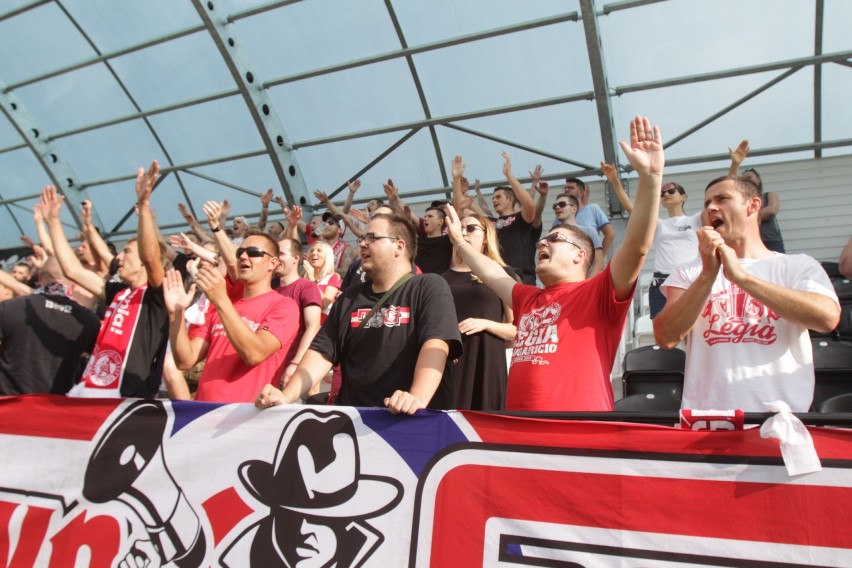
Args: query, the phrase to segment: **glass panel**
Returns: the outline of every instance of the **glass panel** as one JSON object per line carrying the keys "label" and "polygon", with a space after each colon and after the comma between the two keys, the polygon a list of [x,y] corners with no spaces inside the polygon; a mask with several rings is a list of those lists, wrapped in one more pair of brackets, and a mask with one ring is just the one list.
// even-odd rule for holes
{"label": "glass panel", "polygon": [[839,52],[852,50],[852,41],[850,41],[849,26],[849,22],[852,22],[852,3],[845,0],[824,0],[823,50],[823,53]]}
{"label": "glass panel", "polygon": [[42,186],[50,183],[50,179],[30,149],[26,148],[3,153],[0,153],[0,172],[3,172],[2,183],[0,187],[0,200],[10,199],[26,195],[36,194],[40,192]]}
{"label": "glass panel", "polygon": [[38,125],[48,133],[56,133],[130,114],[137,112],[105,65],[99,64],[83,68],[73,73],[63,74],[19,89],[15,92],[22,100]]}
{"label": "glass panel", "polygon": [[137,120],[59,139],[54,142],[60,153],[71,166],[82,181],[86,182],[115,177],[135,175],[137,168],[143,165],[147,166],[154,159],[160,159],[161,165],[165,163],[160,149],[150,131],[141,120]]}
{"label": "glass panel", "polygon": [[521,2],[514,0],[466,0],[462,2],[455,0],[431,0],[427,2],[396,1],[393,4],[409,45],[414,46],[510,25],[560,14],[579,11],[578,1],[574,0],[528,0]]}
{"label": "glass panel", "polygon": [[394,60],[283,85],[270,89],[269,94],[292,141],[297,142],[303,140],[363,130],[423,119],[423,112],[406,61]]}
{"label": "glass panel", "polygon": [[[849,103],[848,97],[852,90],[852,69],[834,64],[822,66],[822,138],[826,141],[848,139],[852,139],[852,107]],[[843,149],[843,153],[852,153],[852,148],[847,147]]]}
{"label": "glass panel", "polygon": [[179,110],[152,116],[150,120],[175,164],[191,163],[207,159],[254,151],[263,150],[263,142],[241,97],[238,96],[184,108]]}
{"label": "glass panel", "polygon": [[[812,108],[809,97],[803,100],[803,93],[812,93],[813,74],[810,68],[805,68],[667,149],[667,159],[718,154],[727,155],[727,149],[747,138],[753,150],[810,142],[813,138]],[[616,131],[621,140],[627,140],[629,120],[637,114],[649,116],[653,123],[660,124],[664,140],[670,140],[779,74],[774,72],[627,94],[613,100]],[[797,106],[790,106],[792,100],[803,101]]]}
{"label": "glass panel", "polygon": [[235,35],[247,57],[263,80],[268,80],[365,57],[371,55],[400,49],[400,44],[390,20],[384,3],[379,0],[362,0],[345,4],[335,0],[320,0],[309,2],[301,2],[238,21],[234,25]]}
{"label": "glass panel", "polygon": [[[461,45],[418,55],[414,58],[433,117],[592,91],[591,77],[582,25],[574,23],[565,23]],[[555,54],[571,55],[554,59]],[[460,89],[467,96],[460,96]]]}
{"label": "glass panel", "polygon": [[[795,0],[753,0],[749,2],[719,2],[697,3],[688,1],[655,3],[638,8],[617,11],[599,19],[601,35],[610,87],[690,75],[808,56],[813,55],[814,4]],[[638,31],[648,42],[636,37]]]}
{"label": "glass panel", "polygon": [[[564,157],[596,169],[602,157],[600,135],[595,104],[589,100],[563,105],[552,106],[461,122],[460,125],[482,133],[491,135]],[[472,169],[467,176],[469,180],[479,177],[483,182],[487,179],[503,182],[501,152],[506,150],[513,159],[514,174],[520,178],[526,177],[535,164],[543,164],[545,177],[559,173],[578,171],[580,167],[503,144],[448,128],[441,130],[442,147],[449,159],[459,152],[468,160],[468,154],[472,151],[478,153],[470,155],[471,164],[481,164],[487,173],[474,173]],[[519,159],[523,156],[523,163],[515,160],[516,153]]]}
{"label": "glass panel", "polygon": [[[89,45],[60,9],[54,3],[50,3],[0,22],[0,76],[7,86],[22,80],[90,58],[95,54]],[[50,38],[46,46],[46,36]]]}
{"label": "glass panel", "polygon": [[168,35],[177,31],[202,24],[191,2],[174,2],[170,0],[146,0],[142,2],[117,2],[113,0],[88,0],[84,2],[72,2],[67,4],[67,9],[102,53],[107,53],[142,43],[157,37]]}
{"label": "glass panel", "polygon": [[204,31],[123,56],[112,61],[114,68],[137,102],[144,110],[190,100],[206,95],[237,88],[210,35]]}
{"label": "glass panel", "polygon": [[[431,139],[427,129],[423,129],[397,148],[369,171],[360,176],[362,187],[356,195],[357,201],[375,197],[384,197],[383,185],[390,177],[402,193],[444,187]],[[402,132],[305,148],[298,150],[298,159],[310,192],[320,188],[330,194],[350,179],[367,164],[376,158],[406,134]],[[344,201],[348,190],[344,189],[332,200],[339,204]],[[446,158],[448,174],[450,157]]]}

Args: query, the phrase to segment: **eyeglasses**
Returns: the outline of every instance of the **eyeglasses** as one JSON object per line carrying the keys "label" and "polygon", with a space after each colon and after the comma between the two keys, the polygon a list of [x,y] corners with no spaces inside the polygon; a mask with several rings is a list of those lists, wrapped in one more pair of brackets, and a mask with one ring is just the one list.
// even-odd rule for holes
{"label": "eyeglasses", "polygon": [[675,193],[679,193],[679,190],[676,188],[669,188],[661,191],[661,197],[665,196],[666,195],[674,195]]}
{"label": "eyeglasses", "polygon": [[538,245],[545,241],[549,243],[563,242],[568,243],[573,245],[582,251],[582,246],[578,244],[571,240],[561,232],[557,232],[553,233],[550,233],[538,241]]}
{"label": "eyeglasses", "polygon": [[484,228],[478,225],[474,224],[469,224],[467,225],[463,225],[461,228],[462,231],[468,233],[472,233],[476,231],[477,230],[483,230],[484,232]]}
{"label": "eyeglasses", "polygon": [[271,257],[275,256],[271,254],[259,247],[241,247],[236,249],[236,258],[239,259],[244,252],[248,257],[253,258],[258,258],[267,255]]}
{"label": "eyeglasses", "polygon": [[570,206],[574,206],[574,204],[567,201],[558,201],[552,205],[552,209],[555,211],[558,209],[564,208],[570,205]]}
{"label": "eyeglasses", "polygon": [[373,244],[376,240],[383,239],[388,239],[399,240],[399,237],[385,235],[381,235],[373,233],[367,233],[361,237],[357,238],[357,243],[360,245],[362,242],[368,245]]}

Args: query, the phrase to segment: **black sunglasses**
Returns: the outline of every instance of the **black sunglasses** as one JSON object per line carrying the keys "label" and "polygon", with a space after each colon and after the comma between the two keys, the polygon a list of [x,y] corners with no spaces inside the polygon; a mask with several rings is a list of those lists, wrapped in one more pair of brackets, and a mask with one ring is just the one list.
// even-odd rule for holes
{"label": "black sunglasses", "polygon": [[558,201],[551,206],[554,211],[558,209],[568,207],[566,206],[573,205],[573,204],[567,201]]}
{"label": "black sunglasses", "polygon": [[667,195],[672,195],[676,193],[680,193],[680,190],[676,188],[669,188],[661,191],[661,196]]}
{"label": "black sunglasses", "polygon": [[571,244],[581,250],[582,250],[582,246],[571,240],[567,236],[560,232],[556,232],[554,233],[550,233],[538,241],[539,244],[545,241],[549,243],[563,242]]}
{"label": "black sunglasses", "polygon": [[244,252],[248,257],[253,258],[258,258],[267,255],[271,257],[274,256],[266,251],[259,247],[241,247],[236,249],[236,258],[239,259]]}
{"label": "black sunglasses", "polygon": [[474,224],[469,224],[461,227],[461,228],[464,232],[471,233],[476,231],[477,230],[483,230],[484,232],[484,228],[478,225]]}

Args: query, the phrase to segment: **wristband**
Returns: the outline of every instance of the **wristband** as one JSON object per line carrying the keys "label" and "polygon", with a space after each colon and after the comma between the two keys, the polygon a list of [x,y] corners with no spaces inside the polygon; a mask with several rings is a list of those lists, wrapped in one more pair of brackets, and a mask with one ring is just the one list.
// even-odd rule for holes
{"label": "wristband", "polygon": [[215,233],[221,231],[221,227],[219,226],[215,227],[211,227],[211,231]]}

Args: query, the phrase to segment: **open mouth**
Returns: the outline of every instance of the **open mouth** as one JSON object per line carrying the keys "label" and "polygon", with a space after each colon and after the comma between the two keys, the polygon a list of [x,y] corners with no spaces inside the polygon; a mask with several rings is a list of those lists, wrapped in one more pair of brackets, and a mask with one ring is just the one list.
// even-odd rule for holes
{"label": "open mouth", "polygon": [[550,258],[550,253],[545,250],[541,250],[538,255],[538,259],[539,261],[546,260]]}
{"label": "open mouth", "polygon": [[714,229],[718,229],[720,227],[724,224],[722,220],[717,218],[718,219],[715,219],[711,220],[711,225]]}

